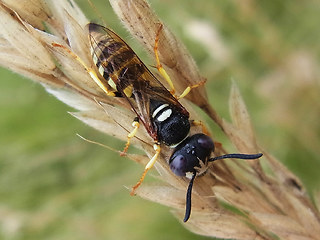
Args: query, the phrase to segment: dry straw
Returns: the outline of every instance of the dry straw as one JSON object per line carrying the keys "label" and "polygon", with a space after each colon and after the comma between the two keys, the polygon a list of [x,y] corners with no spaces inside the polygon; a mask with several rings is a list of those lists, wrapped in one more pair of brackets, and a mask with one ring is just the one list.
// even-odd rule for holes
{"label": "dry straw", "polygon": [[[257,145],[254,133],[246,107],[236,86],[233,84],[230,99],[230,108],[232,124],[220,118],[208,103],[204,88],[193,89],[188,99],[201,108],[218,124],[239,152],[248,153],[263,152],[264,158],[248,162],[232,160],[222,161],[212,164],[205,176],[196,178],[193,193],[192,215],[188,223],[184,224],[189,230],[202,235],[233,239],[319,239],[320,233],[319,213],[308,197],[304,188],[298,178],[290,172],[276,159]],[[81,64],[64,49],[53,47],[53,43],[62,44],[76,54],[89,66],[91,65],[87,35],[83,27],[89,22],[73,0],[42,1],[38,0],[2,0],[0,4],[0,64],[43,85],[47,91],[78,111],[72,114],[77,118],[91,126],[107,134],[125,140],[134,115],[129,109],[127,103],[116,98],[106,97],[104,93],[92,80]],[[139,196],[171,207],[178,219],[182,219],[185,206],[185,197],[188,180],[174,176],[169,169],[166,160],[170,154],[170,150],[164,147],[156,168],[159,173],[159,181],[153,184],[144,184],[136,191]],[[159,46],[160,58],[163,65],[173,79],[178,92],[187,86],[203,80],[194,62],[184,47],[165,26],[160,36]],[[110,0],[113,9],[127,28],[142,44],[150,53],[153,49],[155,36],[160,21],[144,0]],[[152,141],[144,129],[140,128],[139,133],[132,143],[145,151],[146,156],[128,155],[129,158],[141,163],[146,163],[153,154]],[[214,153],[218,155],[226,152],[219,145]],[[191,112],[191,119],[195,119],[187,102],[182,102]]]}

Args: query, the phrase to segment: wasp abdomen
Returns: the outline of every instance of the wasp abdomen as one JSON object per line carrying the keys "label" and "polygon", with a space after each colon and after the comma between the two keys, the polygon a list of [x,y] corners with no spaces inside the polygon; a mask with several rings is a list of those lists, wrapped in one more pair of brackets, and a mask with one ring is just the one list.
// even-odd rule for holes
{"label": "wasp abdomen", "polygon": [[93,61],[97,68],[101,76],[106,80],[108,85],[117,91],[126,89],[127,87],[131,87],[132,79],[136,79],[143,74],[146,70],[144,66],[140,64],[139,65],[140,61],[136,55],[125,43],[114,38],[109,35],[105,34],[100,34],[101,28],[95,24],[89,24],[89,30],[91,33],[91,52]]}

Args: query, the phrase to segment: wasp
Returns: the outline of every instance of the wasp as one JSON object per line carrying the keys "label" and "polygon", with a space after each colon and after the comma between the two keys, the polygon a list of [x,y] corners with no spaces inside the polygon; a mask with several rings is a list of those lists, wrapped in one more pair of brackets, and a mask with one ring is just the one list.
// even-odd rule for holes
{"label": "wasp", "polygon": [[[192,86],[187,87],[179,97],[173,95],[174,88],[169,91],[152,73],[139,58],[131,48],[115,33],[110,29],[94,23],[89,23],[87,26],[92,58],[94,65],[93,69],[85,67],[92,78],[108,96],[125,98],[130,105],[132,110],[137,115],[132,124],[134,128],[127,136],[127,142],[123,152],[124,154],[130,145],[130,141],[135,135],[141,123],[143,124],[148,133],[154,140],[155,155],[148,162],[140,179],[132,189],[131,194],[141,185],[149,169],[153,167],[161,151],[160,145],[164,144],[174,149],[168,162],[173,173],[178,176],[190,179],[186,196],[186,208],[184,222],[188,221],[191,213],[191,199],[193,183],[196,177],[205,173],[209,163],[216,160],[228,158],[249,159],[255,159],[260,158],[263,154],[228,154],[212,158],[210,158],[215,148],[214,143],[210,137],[203,133],[198,133],[190,136],[191,121],[189,119],[189,112],[180,104],[179,99],[188,94],[190,90],[203,84],[203,82]],[[157,48],[159,37],[159,32],[157,33],[154,47],[158,70],[169,84],[169,86],[173,86],[172,82],[160,63]],[[84,66],[82,61],[78,59]]]}

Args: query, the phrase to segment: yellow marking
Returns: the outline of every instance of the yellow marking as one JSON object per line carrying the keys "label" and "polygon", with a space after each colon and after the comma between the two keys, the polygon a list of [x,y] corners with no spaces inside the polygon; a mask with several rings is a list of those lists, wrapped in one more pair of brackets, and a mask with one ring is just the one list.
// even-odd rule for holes
{"label": "yellow marking", "polygon": [[133,88],[132,85],[130,85],[126,87],[123,91],[127,97],[131,97],[132,95]]}
{"label": "yellow marking", "polygon": [[153,111],[152,118],[153,118],[163,109],[168,106],[170,105],[168,104],[163,104],[159,106],[159,108],[158,106],[154,112]]}
{"label": "yellow marking", "polygon": [[155,155],[154,155],[145,167],[145,169],[151,169],[155,163],[157,159],[158,155],[159,157],[160,151],[161,149],[159,144],[154,144],[153,146],[155,151],[156,151]]}
{"label": "yellow marking", "polygon": [[98,86],[109,96],[115,96],[115,93],[109,90],[101,81],[93,69],[89,67],[87,67],[83,60],[70,50],[66,47],[60,44],[56,43],[52,43],[52,46],[55,47],[59,47],[64,49],[65,50],[81,64],[85,69]]}
{"label": "yellow marking", "polygon": [[169,85],[171,94],[174,95],[175,91],[175,89],[172,81],[170,77],[160,63],[158,70],[160,73],[165,79]]}
{"label": "yellow marking", "polygon": [[191,87],[189,85],[183,92],[181,95],[177,97],[179,99],[184,97],[191,91]]}
{"label": "yellow marking", "polygon": [[130,145],[131,140],[136,134],[140,125],[138,121],[134,121],[133,120],[132,125],[134,128],[127,136],[127,142],[124,149],[120,154],[122,156],[124,156],[126,153]]}
{"label": "yellow marking", "polygon": [[198,83],[187,87],[180,96],[179,96],[175,98],[180,99],[184,97],[194,88],[196,88],[205,84],[206,80],[203,80]]}
{"label": "yellow marking", "polygon": [[97,55],[93,53],[92,56],[93,61],[95,65],[97,64],[98,60],[97,56],[95,56]]}
{"label": "yellow marking", "polygon": [[104,67],[101,65],[100,65],[98,70],[102,77],[104,74]]}
{"label": "yellow marking", "polygon": [[[186,172],[186,178],[191,179],[192,179],[194,173],[192,172]],[[203,162],[201,161],[200,161],[198,162]]]}
{"label": "yellow marking", "polygon": [[172,108],[171,110],[170,108],[166,110],[160,114],[157,118],[158,121],[161,122],[162,122],[168,119],[168,117],[169,119],[172,113]]}
{"label": "yellow marking", "polygon": [[135,186],[134,185],[130,194],[133,195],[134,195],[136,190],[142,183],[147,173],[154,165],[157,160],[158,157],[161,151],[160,145],[157,143],[155,143],[154,146],[154,148],[156,152],[152,158],[150,160],[145,167],[145,169],[139,181],[137,182]]}
{"label": "yellow marking", "polygon": [[92,70],[88,70],[88,74],[89,73],[91,77],[102,90],[109,96],[115,96],[115,93],[111,91],[109,91],[109,89],[104,85],[96,74],[94,70],[90,69]]}
{"label": "yellow marking", "polygon": [[[167,82],[171,90],[170,89],[170,93],[173,95],[175,94],[175,90],[174,85],[170,77],[165,70],[162,65],[160,61],[158,49],[158,44],[160,36],[160,33],[163,27],[163,25],[161,24],[158,30],[155,40],[154,50],[157,66],[156,66],[161,75],[162,75]],[[189,86],[184,90],[180,96],[174,96],[178,99],[180,99],[186,96],[191,90],[192,89],[203,85],[206,81],[207,80],[205,80],[193,85]]]}
{"label": "yellow marking", "polygon": [[117,88],[115,83],[111,77],[109,77],[108,82],[109,85],[115,90],[117,90]]}
{"label": "yellow marking", "polygon": [[165,70],[162,66],[161,62],[160,61],[158,50],[158,45],[161,29],[162,31],[163,25],[161,24],[158,30],[155,40],[154,50],[157,66],[156,66],[161,75],[162,75],[167,82],[171,90],[170,89],[170,93],[174,95],[175,91],[175,89],[173,83],[171,79]]}

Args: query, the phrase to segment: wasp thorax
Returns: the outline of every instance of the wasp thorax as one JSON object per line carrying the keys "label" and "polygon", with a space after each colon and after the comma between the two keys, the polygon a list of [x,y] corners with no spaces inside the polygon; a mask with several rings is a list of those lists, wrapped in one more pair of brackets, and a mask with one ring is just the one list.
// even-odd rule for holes
{"label": "wasp thorax", "polygon": [[152,114],[153,123],[157,131],[158,141],[170,146],[178,144],[186,138],[189,134],[190,128],[189,116],[180,112],[176,107],[172,105],[167,103],[163,103],[155,101],[151,101],[150,105]]}
{"label": "wasp thorax", "polygon": [[181,176],[186,176],[187,173],[194,173],[195,171],[202,172],[202,168],[207,166],[207,161],[211,154],[214,150],[214,144],[210,137],[204,134],[196,134],[187,138],[181,143],[176,147],[176,149],[172,155],[169,160],[170,168],[176,175]]}

